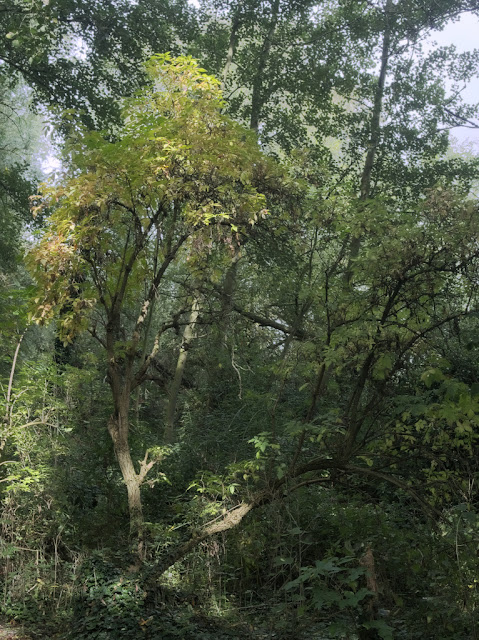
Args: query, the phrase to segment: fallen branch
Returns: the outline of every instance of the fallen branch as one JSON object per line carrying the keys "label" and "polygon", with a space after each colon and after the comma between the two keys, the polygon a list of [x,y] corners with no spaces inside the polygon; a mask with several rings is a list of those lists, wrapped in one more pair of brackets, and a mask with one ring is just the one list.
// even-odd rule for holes
{"label": "fallen branch", "polygon": [[144,577],[145,583],[150,584],[176,563],[197,547],[200,543],[217,534],[229,531],[237,526],[242,522],[246,515],[258,507],[263,506],[271,502],[279,496],[286,497],[300,488],[307,486],[331,482],[332,478],[314,476],[304,479],[288,488],[288,480],[299,479],[307,473],[329,470],[350,474],[371,476],[390,483],[410,494],[420,505],[428,516],[435,519],[442,518],[441,514],[425,500],[411,487],[401,480],[392,475],[364,467],[345,464],[332,459],[316,458],[297,467],[293,473],[275,481],[269,491],[259,492],[248,501],[244,501],[234,507],[225,514],[192,534],[188,540],[171,551],[145,572]]}

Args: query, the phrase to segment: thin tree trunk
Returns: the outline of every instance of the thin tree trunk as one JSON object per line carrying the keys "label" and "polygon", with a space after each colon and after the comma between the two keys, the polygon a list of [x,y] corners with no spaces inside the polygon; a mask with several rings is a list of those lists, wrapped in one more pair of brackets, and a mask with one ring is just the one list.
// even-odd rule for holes
{"label": "thin tree trunk", "polygon": [[143,561],[145,556],[144,539],[144,521],[140,488],[150,468],[154,465],[155,461],[148,462],[148,453],[146,453],[144,459],[140,464],[139,473],[136,472],[131,456],[129,441],[129,415],[130,411],[133,356],[127,357],[125,361],[116,362],[114,351],[115,320],[110,325],[111,330],[107,338],[109,345],[109,379],[114,405],[114,412],[108,422],[108,430],[112,439],[114,450],[127,491],[130,528],[130,536],[139,564]]}
{"label": "thin tree trunk", "polygon": [[382,110],[385,83],[389,59],[389,54],[391,38],[391,26],[389,21],[389,17],[392,6],[392,0],[388,0],[385,10],[385,19],[386,21],[383,39],[380,71],[376,88],[374,99],[373,111],[371,117],[371,123],[370,140],[361,178],[360,189],[360,200],[364,201],[368,199],[370,195],[371,176],[381,135],[380,119]]}
{"label": "thin tree trunk", "polygon": [[[389,18],[393,4],[392,0],[388,0],[385,10],[385,29],[383,38],[380,69],[374,97],[373,110],[371,115],[370,128],[370,138],[366,157],[361,176],[359,201],[364,202],[370,198],[371,192],[371,178],[373,170],[381,135],[381,130],[380,121],[383,103],[385,82],[387,74],[389,59],[391,40],[391,26]],[[361,236],[351,239],[349,259],[346,274],[346,280],[349,284],[352,275],[351,270],[351,266],[352,262],[359,254],[361,242]]]}
{"label": "thin tree trunk", "polygon": [[[385,28],[383,37],[380,69],[374,97],[374,101],[370,124],[370,139],[361,177],[359,201],[364,203],[371,197],[371,178],[381,134],[380,120],[382,109],[385,83],[387,74],[391,41],[391,32],[390,15],[393,4],[392,0],[388,0],[385,10]],[[358,409],[362,395],[364,391],[373,361],[373,352],[371,351],[367,357],[361,370],[357,384],[350,399],[347,410],[348,430],[345,436],[343,455],[345,460],[351,455],[361,426],[357,418]],[[346,287],[351,291],[352,269],[353,261],[358,257],[361,245],[362,237],[359,235],[352,238],[350,243],[348,261],[344,277]]]}
{"label": "thin tree trunk", "polygon": [[194,549],[203,541],[219,533],[227,532],[239,525],[248,513],[262,504],[270,501],[271,497],[264,494],[258,494],[248,502],[242,502],[216,521],[206,526],[195,534],[188,540],[166,555],[158,564],[150,569],[145,577],[147,582],[152,577],[156,578],[163,573],[170,567],[183,558]]}
{"label": "thin tree trunk", "polygon": [[363,610],[367,621],[372,621],[377,618],[378,610],[378,590],[377,577],[375,567],[375,563],[373,551],[369,544],[366,551],[359,561],[360,566],[364,567],[366,571],[366,583],[367,589],[371,592],[371,596],[362,605]]}
{"label": "thin tree trunk", "polygon": [[173,443],[175,438],[175,420],[178,397],[182,382],[188,356],[188,352],[192,342],[196,336],[196,326],[200,309],[198,298],[196,296],[193,301],[189,319],[184,331],[174,376],[170,389],[168,402],[166,423],[164,433],[164,441],[167,445]]}
{"label": "thin tree trunk", "polygon": [[[145,363],[147,357],[148,343],[157,297],[156,292],[155,291],[147,310],[147,316],[143,339],[143,344],[141,358],[141,366]],[[161,234],[159,226],[156,230],[156,234],[154,255],[153,274],[153,281],[156,277],[158,268],[158,257],[160,240]],[[138,385],[135,396],[135,406],[136,426],[139,426],[140,401],[141,387],[142,386]]]}
{"label": "thin tree trunk", "polygon": [[7,390],[6,403],[5,422],[8,423],[10,422],[10,412],[11,396],[13,385],[13,381],[19,352],[26,330],[26,328],[18,340],[13,359],[10,373],[8,386]]}
{"label": "thin tree trunk", "polygon": [[233,16],[231,28],[229,44],[226,61],[223,71],[222,78],[222,89],[224,89],[225,84],[233,61],[237,46],[238,42],[238,38],[239,30],[241,23],[239,15],[239,10],[237,9]]}
{"label": "thin tree trunk", "polygon": [[268,30],[263,42],[259,57],[257,71],[253,83],[251,107],[250,128],[257,132],[259,125],[259,119],[264,100],[262,95],[263,83],[263,75],[267,65],[271,48],[273,38],[277,25],[279,13],[280,0],[274,0],[271,7],[271,19]]}

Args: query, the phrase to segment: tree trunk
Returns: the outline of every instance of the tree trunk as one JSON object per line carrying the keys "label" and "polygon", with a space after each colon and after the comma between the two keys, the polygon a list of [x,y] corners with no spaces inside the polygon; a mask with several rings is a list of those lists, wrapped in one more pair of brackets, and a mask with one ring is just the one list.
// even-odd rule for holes
{"label": "tree trunk", "polygon": [[259,57],[257,70],[253,82],[251,107],[250,128],[258,132],[260,112],[264,102],[262,94],[263,84],[263,76],[268,60],[271,48],[272,41],[276,28],[278,20],[280,0],[274,0],[271,7],[271,19],[268,30],[263,42]]}
{"label": "tree trunk", "polygon": [[371,116],[370,137],[366,158],[361,178],[360,191],[360,200],[364,201],[368,199],[370,194],[371,175],[380,139],[381,128],[380,127],[380,121],[386,76],[389,59],[389,53],[391,37],[391,27],[389,21],[389,16],[392,6],[392,0],[388,0],[385,10],[385,18],[386,24],[383,39],[380,71],[374,97],[373,111]]}
{"label": "tree trunk", "polygon": [[236,50],[238,42],[238,35],[239,29],[241,24],[239,14],[239,9],[237,9],[233,16],[231,28],[229,44],[226,61],[223,71],[222,78],[222,89],[224,89],[225,85],[233,60]]}
{"label": "tree trunk", "polygon": [[192,306],[188,322],[184,330],[183,336],[174,376],[170,389],[167,411],[167,418],[164,433],[164,440],[165,444],[173,444],[175,437],[175,420],[178,397],[188,356],[188,351],[192,342],[196,336],[196,325],[200,309],[198,300],[195,296]]}
{"label": "tree trunk", "polygon": [[[392,0],[388,0],[385,10],[385,29],[383,37],[380,69],[374,97],[373,110],[371,115],[370,128],[370,137],[366,157],[361,176],[359,201],[364,202],[370,198],[371,192],[371,178],[378,147],[381,135],[381,130],[380,121],[382,109],[385,83],[389,59],[391,42],[391,27],[389,19],[392,7]],[[361,236],[352,238],[350,248],[350,252],[346,274],[346,280],[349,285],[352,276],[351,269],[352,260],[358,257],[361,243]]]}
{"label": "tree trunk", "polygon": [[[200,543],[209,538],[220,533],[224,533],[240,525],[244,518],[252,511],[271,502],[276,499],[284,498],[303,487],[321,483],[328,484],[332,482],[332,477],[310,476],[314,472],[327,470],[334,471],[343,471],[349,474],[362,476],[369,475],[399,487],[411,496],[421,506],[425,513],[435,521],[442,519],[441,513],[432,507],[409,485],[390,474],[375,471],[365,467],[357,467],[343,464],[327,458],[316,458],[298,466],[282,478],[274,480],[268,491],[259,491],[214,520],[193,533],[190,538],[170,551],[147,570],[144,577],[146,583],[153,582],[163,573],[197,547]],[[301,480],[302,476],[307,476],[305,480],[290,485],[291,480]],[[372,587],[373,582],[368,582],[368,588]],[[377,589],[370,589],[375,593]],[[375,580],[375,574],[371,577]]]}
{"label": "tree trunk", "polygon": [[262,504],[270,501],[270,497],[260,493],[248,502],[242,502],[216,521],[211,524],[204,527],[197,532],[188,540],[171,551],[162,558],[146,572],[145,581],[147,583],[155,580],[178,561],[184,558],[202,542],[215,535],[221,533],[226,532],[238,526],[248,513]]}
{"label": "tree trunk", "polygon": [[129,432],[129,426],[128,417],[130,401],[129,394],[124,393],[119,400],[117,413],[111,416],[108,425],[108,429],[113,442],[115,454],[121,471],[122,477],[127,489],[130,526],[130,535],[135,552],[141,562],[144,558],[144,522],[140,490],[141,480],[140,476],[136,473],[131,456],[128,438]]}
{"label": "tree trunk", "polygon": [[15,373],[17,360],[21,345],[25,334],[27,329],[26,328],[19,338],[14,354],[9,379],[6,398],[5,423],[10,425],[11,419],[10,411],[11,405],[11,397],[13,385],[13,381]]}

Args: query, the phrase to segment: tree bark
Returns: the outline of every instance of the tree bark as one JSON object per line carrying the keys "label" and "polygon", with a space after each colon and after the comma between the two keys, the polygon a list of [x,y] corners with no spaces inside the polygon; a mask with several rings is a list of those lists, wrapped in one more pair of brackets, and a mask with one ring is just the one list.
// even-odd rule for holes
{"label": "tree bark", "polygon": [[196,326],[200,309],[198,298],[194,297],[188,322],[184,330],[183,336],[173,380],[170,389],[168,402],[166,423],[164,433],[164,440],[165,444],[172,444],[175,439],[175,420],[178,397],[182,382],[188,356],[188,352],[192,342],[196,336]]}
{"label": "tree bark", "polygon": [[247,502],[242,502],[216,521],[205,527],[192,535],[189,540],[174,549],[163,558],[147,572],[145,578],[147,582],[161,575],[178,561],[182,559],[202,542],[212,536],[232,529],[239,525],[247,514],[260,505],[270,501],[271,499],[268,495],[260,493]]}
{"label": "tree bark", "polygon": [[7,391],[6,400],[5,423],[9,424],[11,420],[10,411],[11,397],[13,386],[13,381],[15,373],[17,360],[20,349],[26,330],[26,328],[19,338],[14,354],[9,379]]}
{"label": "tree bark", "polygon": [[108,430],[112,439],[115,453],[127,491],[130,526],[130,536],[135,547],[135,551],[140,561],[144,560],[144,521],[140,489],[141,480],[135,469],[131,456],[128,438],[129,434],[129,427],[128,418],[130,399],[126,394],[118,401],[119,408],[118,412],[110,417],[108,425]]}
{"label": "tree bark", "polygon": [[233,60],[236,50],[238,42],[238,34],[241,23],[239,15],[239,9],[237,9],[233,15],[230,36],[228,49],[227,56],[222,76],[222,89],[224,89],[225,85]]}
{"label": "tree bark", "polygon": [[253,82],[251,107],[250,128],[258,132],[260,114],[264,100],[262,95],[263,83],[263,76],[268,60],[271,48],[273,38],[277,25],[279,13],[280,0],[273,0],[271,7],[271,19],[268,30],[263,42],[260,53],[258,63],[258,67]]}
{"label": "tree bark", "polygon": [[391,26],[389,21],[392,5],[392,0],[388,0],[385,10],[385,29],[383,38],[380,71],[374,97],[373,111],[371,115],[370,134],[370,138],[364,166],[361,178],[360,189],[360,200],[364,201],[369,198],[371,189],[371,176],[378,147],[380,140],[381,129],[380,124],[385,83],[389,59],[391,38]]}
{"label": "tree bark", "polygon": [[[360,182],[360,187],[359,202],[365,202],[370,198],[371,192],[371,178],[381,134],[380,118],[381,118],[385,84],[389,60],[391,41],[391,27],[389,18],[393,4],[392,0],[388,0],[385,9],[385,28],[383,38],[380,70],[374,96],[373,110],[371,115],[370,126],[370,137],[367,151]],[[352,237],[350,248],[348,263],[346,271],[346,280],[349,285],[352,275],[351,268],[352,262],[359,254],[361,242],[361,236]]]}

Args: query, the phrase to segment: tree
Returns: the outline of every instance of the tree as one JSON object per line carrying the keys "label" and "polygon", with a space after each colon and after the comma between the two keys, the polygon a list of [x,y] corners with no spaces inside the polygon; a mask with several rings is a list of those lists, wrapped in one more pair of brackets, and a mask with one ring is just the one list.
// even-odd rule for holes
{"label": "tree", "polygon": [[191,12],[184,0],[134,4],[121,0],[110,0],[106,2],[80,2],[69,0],[36,0],[32,1],[14,0],[0,6],[0,57],[4,62],[0,75],[10,78],[20,75],[35,91],[40,101],[52,106],[55,110],[74,109],[89,127],[101,128],[110,126],[119,120],[118,97],[134,92],[145,80],[142,64],[154,49],[181,51],[180,40],[187,40],[192,27]]}
{"label": "tree", "polygon": [[40,289],[36,318],[39,323],[57,317],[61,337],[69,343],[80,330],[88,329],[104,350],[112,395],[113,411],[108,426],[127,491],[132,535],[138,540],[138,555],[143,555],[143,520],[140,488],[148,472],[162,454],[147,451],[137,470],[132,460],[129,442],[130,401],[132,392],[147,380],[165,332],[182,324],[187,308],[169,308],[166,273],[189,259],[193,271],[200,268],[204,255],[214,249],[228,251],[244,228],[266,214],[265,198],[257,189],[276,179],[275,171],[261,155],[251,134],[221,114],[222,102],[219,84],[188,58],[172,59],[167,55],[154,57],[147,66],[152,85],[137,97],[127,101],[123,114],[124,124],[116,140],[110,143],[99,134],[80,130],[78,138],[70,147],[71,166],[61,183],[43,187],[43,200],[35,210],[47,205],[54,209],[40,241],[31,252],[30,259]]}
{"label": "tree", "polygon": [[[247,0],[237,3],[223,2],[219,3],[203,2],[199,12],[199,22],[202,32],[193,42],[194,51],[207,67],[222,78],[229,113],[258,132],[262,143],[274,154],[313,144],[340,131],[334,116],[338,109],[334,102],[336,93],[352,93],[361,64],[366,62],[368,53],[360,49],[356,38],[353,56],[348,32],[342,27],[341,3],[332,3],[319,7],[311,0],[296,2],[288,0]],[[360,9],[353,6],[348,6],[354,17]]]}

